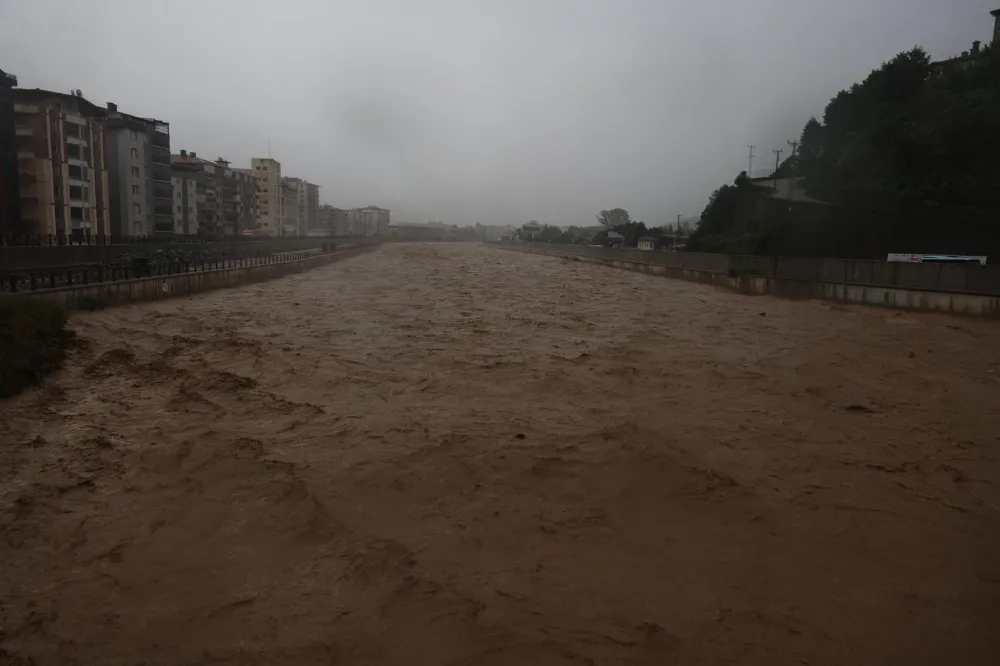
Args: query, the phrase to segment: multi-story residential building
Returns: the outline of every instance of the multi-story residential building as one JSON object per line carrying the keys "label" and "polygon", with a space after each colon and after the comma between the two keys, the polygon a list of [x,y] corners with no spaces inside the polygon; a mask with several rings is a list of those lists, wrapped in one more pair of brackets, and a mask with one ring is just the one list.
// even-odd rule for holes
{"label": "multi-story residential building", "polygon": [[281,166],[279,161],[270,158],[252,158],[251,163],[255,184],[255,204],[257,227],[260,233],[267,235],[278,235],[282,233],[283,218]]}
{"label": "multi-story residential building", "polygon": [[307,181],[301,181],[298,192],[298,205],[299,215],[302,226],[301,234],[304,235],[306,231],[313,228],[316,224],[319,205],[319,186]]}
{"label": "multi-story residential building", "polygon": [[13,89],[18,169],[22,224],[29,233],[50,234],[65,234],[81,237],[92,234],[110,235],[109,192],[106,148],[107,138],[105,121],[106,111],[83,98],[78,91],[73,95],[35,89]]}
{"label": "multi-story residential building", "polygon": [[[193,225],[193,233],[205,236],[221,236],[223,226],[219,203],[219,195],[216,176],[216,166],[214,162],[198,157],[196,152],[182,151],[171,156],[172,174],[175,179],[174,199],[175,213],[178,196],[177,185],[181,184],[184,188],[180,191],[182,207],[187,207],[188,218],[187,227],[189,231]],[[191,224],[190,196],[192,180],[194,185],[194,225]],[[187,204],[183,203],[187,196]]]}
{"label": "multi-story residential building", "polygon": [[368,206],[368,207],[350,210],[349,235],[356,236],[389,235],[390,211],[376,206]]}
{"label": "multi-story residential building", "polygon": [[316,223],[312,229],[326,232],[329,236],[350,236],[351,215],[351,211],[341,209],[328,205],[320,205],[317,210]]}
{"label": "multi-story residential building", "polygon": [[175,233],[169,125],[165,122],[149,118],[143,118],[120,112],[115,104],[107,103],[108,160],[110,180],[110,213],[112,234],[120,236],[145,236]]}
{"label": "multi-story residential building", "polygon": [[15,76],[0,70],[0,235],[25,233],[21,225],[16,134],[21,130],[15,126],[12,88],[18,84]]}
{"label": "multi-story residential building", "polygon": [[174,212],[182,215],[179,233],[197,233],[207,236],[235,236],[245,229],[254,229],[256,225],[255,190],[254,175],[245,169],[231,168],[229,162],[220,157],[213,161],[198,157],[196,153],[183,150],[172,157],[173,197]]}
{"label": "multi-story residential building", "polygon": [[220,157],[215,162],[216,167],[215,175],[219,192],[219,205],[224,235],[231,236],[239,235],[244,229],[256,229],[255,199],[256,195],[256,186],[254,177],[250,170],[230,167],[229,162]]}
{"label": "multi-story residential building", "polygon": [[299,199],[298,195],[300,179],[282,178],[280,189],[281,189],[280,201],[281,235],[290,236],[300,235],[302,224],[299,214],[298,203]]}
{"label": "multi-story residential building", "polygon": [[[200,175],[196,168],[192,168],[183,161],[176,164],[172,163],[171,174],[174,211],[174,233],[178,235],[193,235],[198,233],[197,182]],[[181,151],[180,157],[187,157],[186,151]]]}

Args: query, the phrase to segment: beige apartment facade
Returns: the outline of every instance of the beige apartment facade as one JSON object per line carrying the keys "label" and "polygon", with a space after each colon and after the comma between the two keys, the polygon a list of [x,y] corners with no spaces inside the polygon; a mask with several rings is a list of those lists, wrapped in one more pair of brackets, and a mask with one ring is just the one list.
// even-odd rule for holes
{"label": "beige apartment facade", "polygon": [[251,159],[251,167],[255,183],[255,190],[256,226],[259,233],[266,235],[281,235],[284,222],[284,203],[282,199],[281,163],[271,158],[256,158]]}
{"label": "beige apartment facade", "polygon": [[22,225],[30,233],[45,235],[64,235],[81,237],[95,235],[110,235],[106,111],[80,96],[35,89],[13,89],[15,129]]}

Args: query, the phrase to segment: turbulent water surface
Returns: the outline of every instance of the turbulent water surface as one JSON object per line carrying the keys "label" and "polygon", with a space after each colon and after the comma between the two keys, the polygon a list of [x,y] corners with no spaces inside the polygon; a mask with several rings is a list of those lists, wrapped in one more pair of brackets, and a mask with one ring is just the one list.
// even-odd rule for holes
{"label": "turbulent water surface", "polygon": [[72,320],[82,342],[65,367],[38,389],[0,404],[0,663],[23,664],[894,664],[1000,664],[1000,422],[1000,327],[995,322],[736,295],[716,288],[550,258],[463,244],[399,244],[292,277],[202,296],[80,314]]}

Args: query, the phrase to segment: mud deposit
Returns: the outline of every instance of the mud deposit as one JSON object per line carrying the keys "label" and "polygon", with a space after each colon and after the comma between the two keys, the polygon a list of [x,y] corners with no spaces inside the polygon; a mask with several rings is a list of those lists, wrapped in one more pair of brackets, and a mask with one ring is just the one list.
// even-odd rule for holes
{"label": "mud deposit", "polygon": [[474,245],[396,245],[286,279],[184,299],[76,315],[73,323],[84,343],[65,368],[39,388],[0,405],[0,664],[482,664],[486,665],[569,664],[991,664],[1000,664],[1000,327],[994,322],[742,296],[700,285]]}

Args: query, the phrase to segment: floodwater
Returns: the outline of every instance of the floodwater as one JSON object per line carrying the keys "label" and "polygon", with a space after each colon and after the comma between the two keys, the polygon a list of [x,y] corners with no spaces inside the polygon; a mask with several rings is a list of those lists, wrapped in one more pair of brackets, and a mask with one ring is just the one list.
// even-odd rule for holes
{"label": "floodwater", "polygon": [[50,664],[600,664],[998,664],[1000,653],[1000,325],[990,321],[739,295],[712,287],[470,244],[392,244],[368,254],[279,280],[200,296],[76,315],[72,321],[81,341],[65,368],[38,388],[0,405],[0,664]]}

